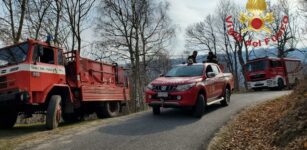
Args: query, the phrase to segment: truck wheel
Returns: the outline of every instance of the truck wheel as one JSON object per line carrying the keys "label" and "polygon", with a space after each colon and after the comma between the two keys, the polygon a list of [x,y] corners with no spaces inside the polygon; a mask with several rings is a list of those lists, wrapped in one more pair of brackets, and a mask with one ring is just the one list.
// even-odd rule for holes
{"label": "truck wheel", "polygon": [[18,113],[14,111],[12,112],[1,112],[0,115],[0,129],[8,129],[13,128],[14,124],[15,125],[18,115]]}
{"label": "truck wheel", "polygon": [[62,120],[63,118],[64,122],[71,122],[69,123],[73,122],[76,122],[80,120],[78,115],[75,113],[65,113],[62,115]]}
{"label": "truck wheel", "polygon": [[253,88],[254,91],[262,91],[262,88]]}
{"label": "truck wheel", "polygon": [[221,101],[221,105],[224,106],[228,106],[230,102],[230,98],[231,94],[229,89],[227,88],[226,87],[224,95],[224,99]]}
{"label": "truck wheel", "polygon": [[156,115],[160,115],[161,114],[161,110],[159,106],[153,106],[152,109],[153,114]]}
{"label": "truck wheel", "polygon": [[193,109],[193,116],[199,118],[201,118],[203,116],[205,109],[206,105],[205,103],[205,99],[203,95],[201,93],[200,96],[199,94],[195,105]]}
{"label": "truck wheel", "polygon": [[118,102],[105,102],[103,109],[103,115],[108,118],[110,117],[114,117],[118,116],[120,109],[120,103]]}
{"label": "truck wheel", "polygon": [[294,84],[293,83],[293,88],[297,87],[299,85],[299,81],[296,77]]}
{"label": "truck wheel", "polygon": [[285,86],[283,81],[280,77],[278,80],[278,85],[277,89],[280,90],[282,90],[284,87]]}
{"label": "truck wheel", "polygon": [[53,95],[50,100],[50,101],[48,105],[46,117],[46,128],[48,129],[52,129],[57,128],[59,123],[61,119],[62,112],[60,102],[61,104],[61,96],[57,95]]}
{"label": "truck wheel", "polygon": [[96,108],[95,112],[98,118],[101,119],[105,118],[106,117],[104,113],[104,109],[105,105],[104,107],[104,102],[99,102],[96,107]]}

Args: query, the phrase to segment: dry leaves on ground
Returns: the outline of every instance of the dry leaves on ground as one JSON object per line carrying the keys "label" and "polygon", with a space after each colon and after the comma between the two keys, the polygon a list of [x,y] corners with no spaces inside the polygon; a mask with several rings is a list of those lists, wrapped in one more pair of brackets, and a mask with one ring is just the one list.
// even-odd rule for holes
{"label": "dry leaves on ground", "polygon": [[296,88],[292,94],[257,106],[243,111],[238,115],[224,127],[219,132],[209,145],[208,149],[257,149],[267,150],[282,149],[307,149],[307,83],[305,80],[304,84]]}

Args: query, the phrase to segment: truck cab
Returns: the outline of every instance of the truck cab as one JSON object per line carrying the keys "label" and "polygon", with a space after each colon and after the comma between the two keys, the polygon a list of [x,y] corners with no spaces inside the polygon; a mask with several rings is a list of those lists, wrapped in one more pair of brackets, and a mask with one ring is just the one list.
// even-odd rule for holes
{"label": "truck cab", "polygon": [[[10,103],[14,101],[19,103],[26,104],[37,104],[44,103],[42,100],[45,95],[42,92],[47,89],[53,84],[65,84],[66,81],[65,76],[65,70],[63,62],[63,53],[61,49],[56,48],[49,46],[43,42],[28,40],[28,41],[8,47],[0,49],[0,78],[1,82],[0,91],[0,96],[4,96],[0,101]],[[13,95],[24,95],[12,100],[8,99]]]}
{"label": "truck cab", "polygon": [[28,112],[30,113],[34,111],[45,110],[45,100],[49,94],[45,92],[52,89],[55,84],[62,86],[66,86],[65,69],[63,59],[63,50],[49,45],[44,42],[33,40],[28,40],[24,42],[0,49],[0,98],[0,118],[3,118],[7,119],[7,123],[3,123],[2,119],[0,119],[0,126],[9,127],[12,123],[16,121],[17,115],[20,112]]}

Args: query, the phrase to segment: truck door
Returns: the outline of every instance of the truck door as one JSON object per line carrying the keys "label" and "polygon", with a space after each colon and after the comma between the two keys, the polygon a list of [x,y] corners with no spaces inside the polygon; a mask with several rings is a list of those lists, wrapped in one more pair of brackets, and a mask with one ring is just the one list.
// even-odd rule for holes
{"label": "truck door", "polygon": [[216,84],[215,86],[216,82],[216,77],[209,77],[208,73],[209,74],[211,72],[213,72],[212,66],[211,65],[207,65],[205,73],[206,78],[207,77],[205,82],[206,84],[207,97],[207,101],[209,102],[215,99],[216,97],[215,98],[216,92]]}
{"label": "truck door", "polygon": [[224,82],[224,77],[220,70],[219,69],[216,65],[212,65],[213,72],[216,74],[215,79],[215,85],[214,83],[215,88],[214,88],[215,90],[214,95],[215,93],[214,97],[219,97],[223,94]]}
{"label": "truck door", "polygon": [[31,87],[32,91],[41,92],[42,92],[54,84],[59,84],[65,80],[65,71],[64,66],[60,65],[59,67],[57,58],[58,58],[57,54],[55,53],[55,49],[50,47],[38,45],[35,45],[33,50],[32,57],[32,61],[31,67],[30,69],[32,73],[31,82]]}

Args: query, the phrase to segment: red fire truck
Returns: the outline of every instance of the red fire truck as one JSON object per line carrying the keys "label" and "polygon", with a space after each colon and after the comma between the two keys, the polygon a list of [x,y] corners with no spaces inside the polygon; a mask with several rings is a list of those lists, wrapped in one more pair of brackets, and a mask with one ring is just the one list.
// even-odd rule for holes
{"label": "red fire truck", "polygon": [[61,120],[68,121],[76,120],[85,114],[96,113],[99,118],[117,116],[121,108],[129,99],[129,94],[128,81],[123,68],[115,64],[107,64],[80,57],[79,51],[72,51],[63,53],[63,49],[51,46],[44,42],[30,39],[25,42],[0,49],[0,128],[9,128],[13,127],[19,114],[26,114],[28,117],[35,113],[39,113],[46,114],[46,128],[51,129],[56,128]]}
{"label": "red fire truck", "polygon": [[261,90],[265,88],[269,88],[282,90],[285,86],[291,87],[297,84],[298,84],[299,80],[303,79],[303,67],[300,60],[298,59],[283,58],[263,57],[265,58],[260,58],[249,61],[245,66],[245,76],[247,80],[248,88],[256,91]]}

